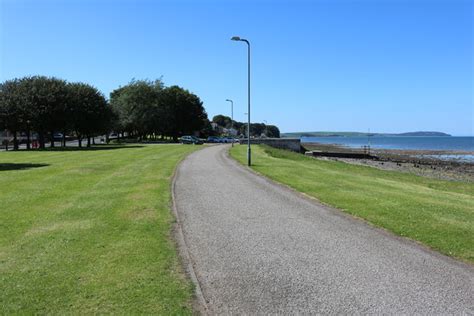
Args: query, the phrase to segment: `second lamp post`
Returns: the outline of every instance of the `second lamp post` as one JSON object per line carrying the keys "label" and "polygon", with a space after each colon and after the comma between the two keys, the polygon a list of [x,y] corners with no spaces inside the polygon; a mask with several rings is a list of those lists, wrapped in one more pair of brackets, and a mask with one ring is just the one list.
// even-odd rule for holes
{"label": "second lamp post", "polygon": [[[227,99],[225,100],[231,103],[231,127],[232,133],[234,129],[233,126],[233,100],[229,99]],[[232,148],[234,144],[234,135],[231,136],[233,136],[232,143]]]}
{"label": "second lamp post", "polygon": [[250,44],[248,40],[240,38],[241,37],[235,36],[231,38],[231,40],[236,41],[241,41],[246,43],[248,47],[248,122],[247,137],[248,147],[247,152],[247,156],[248,166],[251,166],[251,156],[250,135]]}

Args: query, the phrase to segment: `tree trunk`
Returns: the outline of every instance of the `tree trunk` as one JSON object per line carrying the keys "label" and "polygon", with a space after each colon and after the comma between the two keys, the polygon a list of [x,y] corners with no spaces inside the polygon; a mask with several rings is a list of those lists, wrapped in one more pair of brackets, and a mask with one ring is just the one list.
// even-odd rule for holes
{"label": "tree trunk", "polygon": [[45,143],[44,134],[43,132],[39,132],[38,134],[38,138],[40,147],[40,149],[45,149]]}
{"label": "tree trunk", "polygon": [[17,136],[17,132],[16,131],[12,132],[13,134],[13,150],[18,150],[19,148],[19,146]]}
{"label": "tree trunk", "polygon": [[50,132],[51,138],[51,142],[50,140],[51,144],[50,147],[53,148],[54,148],[55,144],[54,143],[54,132]]}
{"label": "tree trunk", "polygon": [[26,132],[27,138],[27,140],[26,144],[27,150],[30,150],[31,148],[31,144],[30,146],[31,140],[31,134],[29,128]]}
{"label": "tree trunk", "polygon": [[92,144],[95,145],[96,145],[95,141],[95,137],[92,137]]}
{"label": "tree trunk", "polygon": [[78,144],[79,148],[82,148],[82,137],[78,137]]}
{"label": "tree trunk", "polygon": [[91,140],[90,136],[87,136],[87,147],[91,147]]}
{"label": "tree trunk", "polygon": [[105,136],[106,145],[107,144],[109,144],[110,139],[109,138],[109,134],[108,132]]}
{"label": "tree trunk", "polygon": [[62,136],[62,147],[66,147],[66,133],[67,132],[63,131]]}

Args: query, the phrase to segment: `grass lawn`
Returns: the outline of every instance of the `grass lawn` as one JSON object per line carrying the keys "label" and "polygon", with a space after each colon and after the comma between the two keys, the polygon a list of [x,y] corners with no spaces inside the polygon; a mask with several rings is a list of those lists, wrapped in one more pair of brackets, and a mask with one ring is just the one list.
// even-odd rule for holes
{"label": "grass lawn", "polygon": [[170,208],[170,179],[177,163],[198,146],[166,145],[148,145],[144,146],[101,146],[100,150],[36,151],[0,152],[0,314],[50,314],[89,314],[94,313],[145,314],[191,314],[192,284],[186,279],[181,271],[175,247],[170,237],[173,218]]}
{"label": "grass lawn", "polygon": [[[468,183],[437,180],[393,171],[384,171],[369,167],[353,165],[341,162],[317,160],[303,155],[264,146],[254,146],[252,152],[253,169],[275,180],[353,215],[364,219],[373,224],[387,229],[399,235],[409,237],[443,253],[460,259],[474,264],[474,183]],[[246,164],[246,146],[235,146],[231,151],[231,155],[242,163]]]}

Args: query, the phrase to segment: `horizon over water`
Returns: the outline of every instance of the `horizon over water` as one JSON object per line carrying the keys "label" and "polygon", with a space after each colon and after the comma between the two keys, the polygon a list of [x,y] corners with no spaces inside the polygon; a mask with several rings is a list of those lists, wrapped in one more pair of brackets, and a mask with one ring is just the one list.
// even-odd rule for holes
{"label": "horizon over water", "polygon": [[367,146],[370,141],[370,147],[378,149],[390,149],[413,150],[432,150],[455,151],[474,151],[474,136],[373,136],[369,137],[365,136],[349,136],[345,137],[341,136],[329,136],[325,137],[301,137],[301,143],[316,143],[340,145],[352,148],[359,148],[363,146]]}

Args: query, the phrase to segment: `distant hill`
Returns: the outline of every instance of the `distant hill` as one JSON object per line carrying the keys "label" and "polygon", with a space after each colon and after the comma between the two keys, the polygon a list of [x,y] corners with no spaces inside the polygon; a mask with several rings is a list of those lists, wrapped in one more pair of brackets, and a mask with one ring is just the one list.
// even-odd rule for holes
{"label": "distant hill", "polygon": [[444,132],[426,131],[419,131],[415,132],[409,132],[397,134],[394,135],[398,136],[451,136],[450,134],[442,133]]}
{"label": "distant hill", "polygon": [[398,136],[402,137],[407,136],[450,136],[452,135],[441,132],[431,131],[422,131],[399,133],[375,133],[353,132],[340,132],[317,131],[313,132],[302,132],[282,133],[281,137],[291,138],[310,137],[355,137],[378,136]]}

